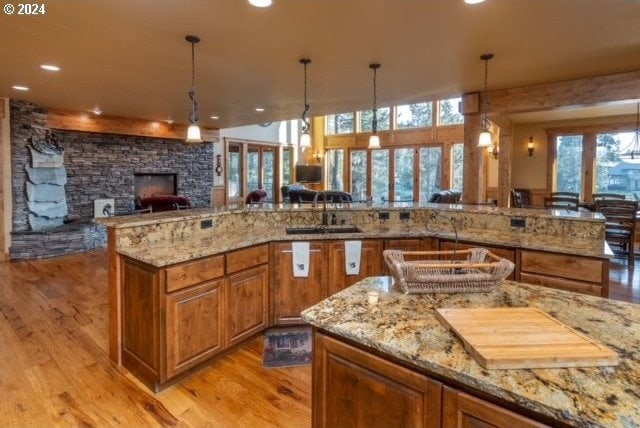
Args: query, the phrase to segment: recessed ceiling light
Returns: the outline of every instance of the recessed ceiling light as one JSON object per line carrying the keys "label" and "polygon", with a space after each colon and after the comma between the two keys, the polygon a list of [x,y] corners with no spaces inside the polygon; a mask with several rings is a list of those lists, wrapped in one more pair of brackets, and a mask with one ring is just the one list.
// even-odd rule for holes
{"label": "recessed ceiling light", "polygon": [[97,107],[92,110],[91,110],[93,114],[97,115],[101,115],[102,114],[102,110],[101,112],[100,108]]}
{"label": "recessed ceiling light", "polygon": [[214,115],[210,116],[210,118],[214,120],[217,120],[221,117]]}
{"label": "recessed ceiling light", "polygon": [[484,2],[486,0],[465,0],[463,1],[467,4],[476,4]]}
{"label": "recessed ceiling light", "polygon": [[16,85],[12,86],[13,89],[21,91],[28,91],[29,89],[28,87],[20,85]]}
{"label": "recessed ceiling light", "polygon": [[259,112],[264,112],[265,110],[264,108],[258,107],[254,109],[256,110],[254,111]]}
{"label": "recessed ceiling light", "polygon": [[48,64],[42,64],[40,67],[45,70],[50,71],[60,71],[60,67],[54,65]]}
{"label": "recessed ceiling light", "polygon": [[272,5],[272,0],[249,0],[249,3],[254,6],[257,7],[262,7],[260,8],[268,7]]}

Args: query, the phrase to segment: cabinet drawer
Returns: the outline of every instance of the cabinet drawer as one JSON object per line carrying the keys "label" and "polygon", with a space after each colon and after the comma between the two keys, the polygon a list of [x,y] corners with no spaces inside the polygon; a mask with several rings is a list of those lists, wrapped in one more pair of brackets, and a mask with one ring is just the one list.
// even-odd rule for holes
{"label": "cabinet drawer", "polygon": [[527,272],[576,280],[595,283],[602,284],[603,280],[603,260],[593,259],[577,256],[546,253],[531,251],[521,251],[521,272]]}
{"label": "cabinet drawer", "polygon": [[166,269],[166,291],[170,292],[182,289],[202,282],[220,277],[224,275],[224,256],[220,255],[201,259],[172,266]]}
{"label": "cabinet drawer", "polygon": [[264,244],[227,253],[226,260],[226,273],[229,274],[255,266],[267,263],[269,260],[269,249],[268,244]]}
{"label": "cabinet drawer", "polygon": [[543,275],[533,274],[521,272],[520,277],[520,282],[545,286],[553,288],[602,297],[608,297],[603,295],[603,286],[560,278],[551,277]]}

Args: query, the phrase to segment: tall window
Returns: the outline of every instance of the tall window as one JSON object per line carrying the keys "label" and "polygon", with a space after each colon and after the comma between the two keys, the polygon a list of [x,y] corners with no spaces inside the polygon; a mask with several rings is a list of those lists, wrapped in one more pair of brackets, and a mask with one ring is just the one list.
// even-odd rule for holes
{"label": "tall window", "polygon": [[271,148],[264,148],[262,151],[262,187],[267,193],[267,201],[274,201],[275,183],[275,176],[276,172],[275,167],[275,149]]}
{"label": "tall window", "polygon": [[390,170],[389,153],[388,149],[372,150],[372,170],[371,174],[372,178],[372,192],[371,196],[374,203],[379,203],[385,200],[389,200]]}
{"label": "tall window", "polygon": [[463,153],[464,143],[457,143],[452,145],[451,179],[451,187],[453,190],[462,191],[463,187],[463,172],[464,158]]}
{"label": "tall window", "polygon": [[354,115],[353,111],[348,113],[343,113],[328,115],[326,117],[326,132],[328,135],[335,134],[344,134],[351,133],[355,132],[355,126]]}
{"label": "tall window", "polygon": [[242,145],[230,143],[228,146],[228,164],[227,168],[228,174],[228,197],[232,198],[241,197],[242,195],[242,184],[241,180],[242,176]]}
{"label": "tall window", "polygon": [[594,174],[594,191],[597,193],[614,193],[623,194],[629,199],[633,199],[640,190],[640,163],[626,159],[620,158],[619,154],[632,149],[632,145],[635,134],[634,132],[620,132],[618,133],[607,133],[597,134],[596,139],[596,170]]}
{"label": "tall window", "polygon": [[582,167],[583,139],[583,135],[561,135],[556,137],[556,158],[557,164],[555,170],[555,176],[556,190],[559,191],[582,193]]}
{"label": "tall window", "polygon": [[367,200],[367,164],[368,152],[365,150],[353,150],[351,153],[351,193],[354,200]]}
{"label": "tall window", "polygon": [[394,201],[412,201],[413,199],[414,156],[414,148],[403,148],[401,149],[396,149],[394,159]]}
{"label": "tall window", "polygon": [[426,127],[432,126],[432,102],[425,102],[423,103],[419,103],[407,105],[401,105],[396,107],[396,119],[397,129],[406,129]]}
{"label": "tall window", "polygon": [[327,179],[327,190],[333,190],[344,191],[344,149],[331,149],[326,151],[327,170],[328,168]]}
{"label": "tall window", "polygon": [[[390,113],[391,109],[388,107],[377,109],[377,129],[378,131],[390,129]],[[361,111],[359,116],[360,118],[360,132],[368,132],[372,131],[373,114],[372,110]]]}
{"label": "tall window", "polygon": [[450,98],[452,99],[440,100],[439,103],[439,125],[455,125],[464,123],[464,117],[459,111],[459,106],[461,102],[461,98]]}
{"label": "tall window", "polygon": [[291,184],[292,158],[292,148],[284,148],[282,154],[283,159],[282,162],[282,184],[284,185]]}
{"label": "tall window", "polygon": [[248,192],[259,189],[259,173],[260,153],[258,148],[254,147],[249,147],[247,155],[247,188]]}
{"label": "tall window", "polygon": [[424,147],[420,148],[420,160],[419,201],[428,201],[432,194],[440,190],[441,190],[441,169],[442,149],[439,145],[435,147]]}

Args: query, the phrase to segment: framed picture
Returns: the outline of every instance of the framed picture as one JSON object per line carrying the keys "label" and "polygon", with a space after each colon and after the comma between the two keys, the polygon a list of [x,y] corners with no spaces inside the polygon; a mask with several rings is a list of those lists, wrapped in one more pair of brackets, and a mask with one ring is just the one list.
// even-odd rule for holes
{"label": "framed picture", "polygon": [[109,217],[114,216],[115,212],[115,199],[95,199],[94,202],[94,218],[98,218]]}

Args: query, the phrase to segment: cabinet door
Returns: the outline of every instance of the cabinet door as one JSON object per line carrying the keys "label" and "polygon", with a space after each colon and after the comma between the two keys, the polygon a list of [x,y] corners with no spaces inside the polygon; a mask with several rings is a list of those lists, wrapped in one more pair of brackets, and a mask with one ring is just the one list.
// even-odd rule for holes
{"label": "cabinet door", "polygon": [[498,428],[538,428],[547,426],[506,409],[459,391],[445,387],[443,397],[443,426],[448,427],[489,428],[495,427]]}
{"label": "cabinet door", "polygon": [[263,265],[231,275],[227,279],[227,289],[225,294],[226,306],[226,319],[227,345],[231,346],[261,331],[267,327],[268,319],[268,265]]}
{"label": "cabinet door", "polygon": [[224,346],[223,333],[223,280],[217,280],[166,295],[165,299],[166,311],[166,375],[162,380],[163,382],[222,351]]}
{"label": "cabinet door", "polygon": [[328,243],[329,274],[328,289],[329,296],[369,276],[377,276],[382,274],[381,263],[382,246],[380,241],[376,240],[362,241],[360,270],[358,275],[346,275],[345,258],[344,241],[337,241]]}
{"label": "cabinet door", "polygon": [[317,332],[314,334],[313,391],[313,406],[312,415],[314,428],[337,427],[360,427],[364,428],[381,427],[424,427],[433,428],[440,427],[441,415],[441,397],[442,385],[434,380]]}
{"label": "cabinet door", "polygon": [[[423,251],[423,244],[422,239],[390,239],[384,240],[384,250],[390,249],[406,251]],[[390,272],[383,258],[382,262],[383,264],[383,275],[390,275]],[[404,260],[411,260],[411,256],[407,256]]]}
{"label": "cabinet door", "polygon": [[326,247],[324,243],[311,242],[310,247],[309,272],[307,277],[294,277],[293,270],[293,259],[291,243],[282,243],[274,244],[273,301],[274,324],[298,324],[303,323],[300,313],[305,309],[315,304],[327,296],[326,279],[327,275],[326,260]]}

